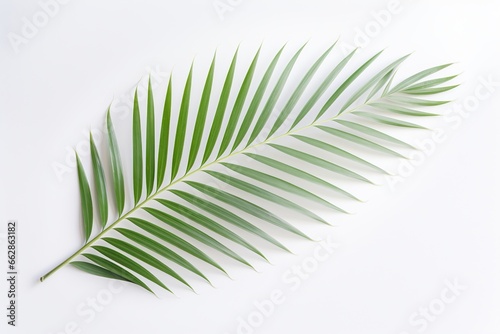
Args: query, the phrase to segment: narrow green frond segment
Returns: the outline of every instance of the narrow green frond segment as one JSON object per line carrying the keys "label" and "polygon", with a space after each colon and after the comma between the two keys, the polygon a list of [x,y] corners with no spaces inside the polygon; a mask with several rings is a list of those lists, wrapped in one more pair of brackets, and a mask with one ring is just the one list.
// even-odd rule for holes
{"label": "narrow green frond segment", "polygon": [[395,68],[393,69],[392,69],[384,75],[384,77],[380,80],[374,86],[372,90],[368,95],[365,100],[365,103],[369,101],[374,96],[385,86],[387,87],[387,85],[394,76],[395,71],[396,73],[396,68]]}
{"label": "narrow green frond segment", "polygon": [[325,224],[329,224],[326,221],[317,215],[303,207],[293,202],[271,192],[244,181],[216,171],[207,170],[203,172],[205,172],[213,177],[230,185],[236,188],[268,201],[296,211],[308,217],[318,221]]}
{"label": "narrow green frond segment", "polygon": [[393,95],[390,97],[390,101],[392,102],[410,105],[413,106],[423,106],[430,107],[437,106],[449,103],[451,101],[439,101],[423,99],[406,96],[401,96]]}
{"label": "narrow green frond segment", "polygon": [[345,168],[333,163],[323,159],[317,157],[310,154],[306,153],[284,146],[276,144],[270,144],[268,145],[286,154],[301,160],[344,176],[362,181],[369,183],[373,183],[372,182],[359,174],[351,171]]}
{"label": "narrow green frond segment", "polygon": [[297,60],[304,48],[306,44],[304,44],[294,55],[290,60],[284,70],[281,74],[266,103],[264,107],[259,116],[247,143],[247,145],[251,144],[259,135],[263,129],[272,113],[287,81],[294,66]]}
{"label": "narrow green frond segment", "polygon": [[122,166],[120,154],[116,137],[114,130],[110,113],[110,109],[108,109],[107,116],[107,124],[109,147],[110,157],[115,199],[118,213],[119,217],[123,213],[125,198],[124,179]]}
{"label": "narrow green frond segment", "polygon": [[154,294],[154,292],[143,282],[127,270],[104,258],[93,254],[81,254],[85,257],[100,266],[108,270],[114,274],[122,277],[126,280],[131,282],[145,289]]}
{"label": "narrow green frond segment", "polygon": [[[215,239],[200,230],[193,227],[179,219],[171,215],[153,208],[144,208],[144,210],[156,218],[170,226],[180,231],[198,241],[240,262],[252,268],[252,266],[244,259],[236,253]],[[160,198],[158,201],[159,202],[163,201]]]}
{"label": "narrow green frond segment", "polygon": [[318,128],[330,134],[348,141],[353,142],[371,149],[391,155],[401,158],[406,158],[399,153],[374,142],[361,137],[335,128],[324,126],[318,126]]}
{"label": "narrow green frond segment", "polygon": [[360,201],[361,200],[350,193],[320,178],[306,172],[302,170],[281,162],[265,156],[251,153],[244,153],[248,156],[257,161],[273,168],[277,170],[299,178],[309,182],[323,186],[330,190],[355,200]]}
{"label": "narrow green frond segment", "polygon": [[114,238],[105,237],[103,240],[122,251],[144,262],[174,278],[188,287],[194,291],[192,287],[178,274],[172,269],[151,255],[135,246],[122,240]]}
{"label": "narrow green frond segment", "polygon": [[419,72],[409,77],[398,84],[392,89],[388,93],[393,93],[398,92],[408,87],[422,79],[423,79],[452,65],[451,62],[450,64],[446,64],[438,66],[433,67]]}
{"label": "narrow green frond segment", "polygon": [[415,147],[403,141],[367,126],[360,124],[348,121],[340,120],[336,120],[334,121],[346,127],[360,132],[367,135],[380,139],[412,149],[416,149]]}
{"label": "narrow green frond segment", "polygon": [[426,89],[431,88],[450,81],[458,76],[459,75],[453,75],[451,76],[443,77],[435,79],[424,81],[410,86],[405,89],[404,90],[404,91],[409,90],[415,90]]}
{"label": "narrow green frond segment", "polygon": [[153,189],[155,176],[155,158],[156,154],[155,149],[155,121],[154,106],[154,102],[151,84],[151,78],[149,78],[148,83],[147,113],[146,145],[146,162],[145,166],[146,174],[146,193],[149,197]]}
{"label": "narrow green frond segment", "polygon": [[296,138],[303,142],[326,151],[342,157],[347,159],[361,164],[371,168],[381,173],[388,174],[385,170],[357,156],[344,150],[330,144],[325,143],[316,139],[304,136],[298,135],[292,135]]}
{"label": "narrow green frond segment", "polygon": [[171,180],[174,180],[177,175],[181,161],[184,148],[185,135],[190,103],[191,97],[192,76],[193,70],[193,64],[191,66],[186,82],[183,94],[176,130],[175,137],[172,160]]}
{"label": "narrow green frond segment", "polygon": [[379,110],[393,113],[403,115],[409,116],[424,117],[439,116],[438,114],[425,112],[400,106],[388,104],[386,103],[370,103],[369,105]]}
{"label": "narrow green frond segment", "polygon": [[265,93],[270,80],[278,62],[283,51],[285,46],[283,46],[277,53],[269,65],[261,80],[243,120],[235,140],[233,144],[232,150],[234,151],[242,141],[245,136],[249,130],[255,116]]}
{"label": "narrow green frond segment", "polygon": [[249,168],[228,163],[221,163],[226,167],[240,174],[248,177],[271,186],[282,190],[295,195],[303,197],[316,202],[323,205],[328,208],[333,209],[340,212],[347,213],[346,211],[334,205],[320,197],[314,194],[291,183],[274,176],[263,173],[259,171],[255,170]]}
{"label": "narrow green frond segment", "polygon": [[168,291],[173,292],[168,288],[153,274],[147,269],[138,263],[119,252],[107,247],[103,246],[95,246],[91,247],[109,259],[114,261],[119,264],[146,278],[151,281]]}
{"label": "narrow green frond segment", "polygon": [[154,240],[139,233],[128,229],[121,228],[117,228],[116,231],[120,233],[129,239],[146,248],[154,252],[188,270],[202,278],[210,284],[212,284],[204,274],[188,261],[169,248],[159,243]]}
{"label": "narrow green frond segment", "polygon": [[227,275],[226,271],[216,262],[211,258],[195,246],[172,233],[149,222],[142,219],[136,218],[128,218],[131,222],[142,229],[163,240],[172,245],[197,258],[211,265],[225,273]]}
{"label": "narrow green frond segment", "polygon": [[220,133],[230,94],[234,76],[238,55],[239,48],[237,49],[234,54],[233,58],[227,73],[223,86],[215,114],[209,134],[206,145],[202,161],[202,165],[208,160],[213,150]]}
{"label": "narrow green frond segment", "polygon": [[372,57],[361,66],[344,81],[337,89],[325,104],[320,111],[314,120],[318,120],[332,105],[342,94],[369,66],[378,58],[382,51],[381,51]]}
{"label": "narrow green frond segment", "polygon": [[210,230],[213,232],[218,234],[227,239],[244,247],[258,255],[267,261],[266,257],[256,248],[250,244],[241,237],[235,233],[218,223],[206,216],[192,209],[172,201],[161,199],[159,199],[158,202],[175,212]]}
{"label": "narrow green frond segment", "polygon": [[347,64],[354,55],[356,51],[355,49],[342,60],[328,75],[323,81],[318,89],[314,93],[301,110],[296,118],[293,123],[289,130],[295,128],[298,123],[310,112],[313,107],[337,77],[342,71]]}
{"label": "narrow green frond segment", "polygon": [[74,261],[70,263],[70,264],[79,269],[90,274],[102,277],[120,280],[130,282],[129,280],[122,276],[116,274],[106,269],[91,263],[82,261]]}
{"label": "narrow green frond segment", "polygon": [[353,111],[355,112],[352,112],[354,115],[373,120],[373,121],[384,124],[398,127],[402,127],[420,129],[428,129],[420,125],[409,122],[407,122],[396,119],[389,117],[382,116],[371,112]]}
{"label": "narrow green frond segment", "polygon": [[249,68],[243,81],[242,85],[238,94],[225,131],[219,150],[217,157],[219,157],[224,153],[233,137],[238,122],[251,85],[255,70],[260,54],[261,48],[259,48],[251,63]]}
{"label": "narrow green frond segment", "polygon": [[402,92],[402,93],[410,95],[432,95],[437,94],[451,90],[459,86],[460,85],[451,85],[453,86],[438,87],[434,88],[418,89],[407,89],[403,91]]}
{"label": "narrow green frond segment", "polygon": [[90,135],[90,146],[94,180],[96,190],[98,207],[101,223],[102,228],[104,228],[106,224],[108,217],[108,204],[106,186],[104,172],[99,154],[95,143],[93,137],[91,132]]}
{"label": "narrow green frond segment", "polygon": [[171,115],[172,93],[172,77],[170,77],[169,82],[167,88],[163,111],[159,142],[158,157],[157,180],[157,189],[161,188],[165,175],[167,160],[169,143],[170,123]]}
{"label": "narrow green frond segment", "polygon": [[229,211],[222,207],[197,196],[195,196],[186,192],[178,190],[171,190],[172,193],[183,199],[187,202],[221,219],[226,221],[231,224],[256,235],[282,249],[289,252],[287,248],[274,238],[262,230],[247,221],[239,216]]}
{"label": "narrow green frond segment", "polygon": [[218,200],[256,217],[266,222],[270,223],[287,231],[295,234],[307,239],[311,239],[309,237],[292,225],[265,209],[242,198],[221,190],[196,182],[190,181],[186,181],[186,183],[201,192]]}
{"label": "narrow green frond segment", "polygon": [[377,84],[381,80],[395,68],[400,65],[403,61],[409,57],[408,55],[402,57],[395,61],[379,72],[374,76],[351,96],[347,102],[343,106],[338,113],[341,114],[356,101],[366,92],[373,86]]}
{"label": "narrow green frond segment", "polygon": [[267,138],[270,138],[279,128],[289,116],[307,87],[319,68],[330,53],[336,43],[335,43],[325,51],[316,61],[308,71],[302,79],[297,87],[294,91],[283,109],[280,113],[269,133]]}
{"label": "narrow green frond segment", "polygon": [[213,82],[214,73],[216,56],[214,55],[205,83],[196,119],[195,126],[193,131],[193,135],[186,170],[189,171],[193,166],[198,154],[205,125],[206,118],[209,105]]}
{"label": "narrow green frond segment", "polygon": [[389,92],[391,88],[393,82],[397,72],[397,69],[395,69],[392,73],[387,83],[384,88],[383,93],[382,91],[381,97],[385,97]]}
{"label": "narrow green frond segment", "polygon": [[82,213],[83,225],[83,229],[86,243],[88,241],[92,232],[93,222],[93,210],[92,201],[89,184],[79,157],[77,153],[75,152],[76,155],[78,179],[79,183],[80,195]]}
{"label": "narrow green frond segment", "polygon": [[133,142],[133,176],[134,198],[134,206],[139,202],[142,192],[143,184],[143,168],[142,145],[141,122],[140,116],[140,112],[138,100],[137,90],[136,88],[134,96],[133,117],[133,134],[132,138]]}

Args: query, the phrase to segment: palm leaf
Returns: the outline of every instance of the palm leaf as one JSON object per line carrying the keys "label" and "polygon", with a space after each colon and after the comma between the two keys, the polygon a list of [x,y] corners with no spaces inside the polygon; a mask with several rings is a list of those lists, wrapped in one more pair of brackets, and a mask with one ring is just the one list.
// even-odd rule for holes
{"label": "palm leaf", "polygon": [[139,106],[137,92],[137,88],[134,95],[133,120],[133,129],[132,133],[133,139],[133,176],[134,198],[134,203],[136,206],[140,199],[142,193],[143,183],[143,168],[142,145],[141,122]]}
{"label": "palm leaf", "polygon": [[92,133],[90,133],[90,145],[92,162],[95,187],[96,188],[97,196],[98,208],[102,226],[104,228],[107,222],[108,216],[108,206],[106,186],[105,182],[104,171],[101,160],[99,155],[93,138]]}
{"label": "palm leaf", "polygon": [[77,153],[76,155],[78,179],[79,181],[81,203],[84,234],[86,243],[89,239],[92,231],[93,223],[93,208],[92,201],[89,184],[83,167],[80,159]]}
{"label": "palm leaf", "polygon": [[111,116],[110,109],[108,109],[107,116],[107,125],[109,145],[109,149],[111,161],[111,165],[113,180],[114,190],[115,196],[114,196],[119,217],[123,213],[125,202],[125,192],[124,179],[120,154],[117,141],[112,122]]}
{"label": "palm leaf", "polygon": [[172,93],[172,76],[170,78],[167,89],[164,105],[161,127],[159,142],[158,156],[157,181],[157,189],[159,189],[163,183],[164,178],[165,176],[167,160],[167,155],[169,144],[170,122],[171,113]]}
{"label": "palm leaf", "polygon": [[[253,269],[249,255],[254,254],[267,261],[264,248],[269,246],[288,251],[278,230],[294,238],[310,238],[283,214],[291,210],[304,219],[329,224],[314,208],[313,203],[332,211],[347,212],[343,207],[345,200],[360,201],[348,185],[373,183],[366,173],[390,174],[375,162],[372,153],[391,158],[405,158],[400,149],[415,148],[391,132],[394,127],[414,132],[425,128],[418,120],[437,115],[426,110],[447,102],[426,97],[452,90],[456,85],[449,84],[456,76],[432,77],[450,65],[436,66],[397,81],[397,71],[408,56],[401,57],[384,65],[380,52],[364,60],[354,69],[349,65],[354,56],[354,51],[330,66],[326,60],[335,56],[335,43],[320,54],[304,73],[295,73],[305,45],[293,51],[289,58],[285,59],[285,46],[276,51],[270,61],[261,63],[261,47],[256,51],[240,82],[234,79],[239,67],[237,49],[227,67],[222,88],[213,84],[218,67],[215,54],[203,80],[203,89],[197,106],[192,105],[196,98],[193,94],[198,78],[193,63],[185,80],[179,109],[176,113],[172,108],[174,84],[171,76],[166,90],[159,134],[155,131],[155,98],[149,81],[145,111],[146,131],[142,133],[140,104],[135,93],[132,126],[132,194],[126,194],[123,168],[110,110],[107,114],[108,146],[113,193],[106,192],[105,172],[92,136],[90,141],[95,194],[94,199],[82,162],[77,158],[85,245],[40,279],[45,279],[67,264],[97,276],[128,281],[152,292],[158,287],[171,291],[171,279],[192,289],[190,281],[198,277],[208,282],[209,266],[227,275],[224,261],[233,261]],[[108,202],[116,203],[117,219],[108,224]],[[197,107],[192,135],[187,136],[189,114]],[[101,224],[99,232],[93,222],[93,207],[98,207]],[[174,112],[178,117],[176,123],[171,122]],[[296,84],[290,79],[295,76],[299,78]],[[259,65],[264,73],[259,77]],[[264,246],[257,239],[265,241]]]}

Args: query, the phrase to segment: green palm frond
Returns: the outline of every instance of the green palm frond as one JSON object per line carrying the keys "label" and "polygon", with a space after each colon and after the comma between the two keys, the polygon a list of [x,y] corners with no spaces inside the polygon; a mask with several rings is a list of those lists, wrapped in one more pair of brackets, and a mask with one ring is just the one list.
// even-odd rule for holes
{"label": "green palm frond", "polygon": [[[380,52],[368,58],[358,67],[348,69],[355,56],[354,51],[333,65],[325,65],[335,49],[335,44],[325,50],[302,74],[293,72],[305,45],[296,50],[288,60],[283,60],[283,46],[268,63],[263,63],[259,47],[247,68],[241,69],[243,77],[240,83],[234,78],[238,69],[238,49],[226,70],[222,87],[216,87],[214,77],[219,70],[215,54],[205,77],[198,106],[193,106],[193,85],[195,74],[192,65],[183,85],[178,111],[173,109],[174,82],[170,77],[166,91],[157,134],[155,100],[149,80],[145,112],[141,108],[136,91],[134,97],[131,144],[132,160],[132,192],[127,194],[124,167],[109,108],[107,114],[108,152],[99,152],[90,135],[91,171],[86,171],[77,156],[77,166],[85,241],[84,246],[43,277],[42,281],[68,263],[90,274],[131,282],[153,292],[152,284],[170,291],[166,278],[170,277],[189,288],[193,274],[210,283],[200,264],[204,263],[225,274],[224,256],[252,269],[248,256],[252,253],[267,261],[262,248],[250,240],[261,239],[280,250],[289,251],[276,230],[306,239],[310,238],[285,217],[284,212],[294,212],[303,219],[329,224],[316,209],[317,205],[333,211],[346,212],[342,205],[326,199],[325,195],[334,194],[344,200],[360,201],[348,184],[374,184],[365,172],[390,174],[374,162],[372,154],[395,158],[405,158],[401,151],[415,148],[392,133],[391,129],[421,130],[420,119],[437,115],[424,109],[446,103],[432,98],[436,94],[453,89],[456,85],[446,85],[456,76],[432,77],[450,64],[424,70],[393,84],[399,67],[408,55],[380,66]],[[195,108],[193,135],[188,136],[188,118]],[[110,170],[104,169],[100,156],[110,157]],[[264,66],[263,76],[258,77],[257,66]],[[237,158],[246,158],[244,165],[236,162]],[[299,74],[297,82],[290,80]]]}

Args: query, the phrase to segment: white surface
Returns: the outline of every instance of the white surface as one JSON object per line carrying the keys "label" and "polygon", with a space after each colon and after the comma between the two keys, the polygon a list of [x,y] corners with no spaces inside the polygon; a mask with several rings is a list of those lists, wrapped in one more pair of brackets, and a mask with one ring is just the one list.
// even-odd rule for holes
{"label": "white surface", "polygon": [[[20,33],[24,17],[30,18],[41,10],[38,1],[5,1],[1,3],[1,33],[0,131],[1,165],[0,222],[17,219],[20,225],[20,295],[19,326],[14,329],[7,326],[2,310],[1,333],[137,333],[212,334],[237,333],[239,319],[255,316],[255,301],[267,300],[275,290],[282,291],[284,300],[258,328],[251,329],[255,333],[328,333],[363,334],[419,332],[408,320],[411,315],[439,299],[448,279],[468,287],[427,327],[425,333],[500,333],[500,230],[499,125],[500,87],[457,127],[445,127],[447,140],[392,192],[387,184],[371,192],[370,203],[357,206],[355,216],[336,216],[340,227],[319,230],[317,236],[331,236],[341,246],[295,290],[281,276],[310,257],[318,245],[298,242],[295,255],[272,254],[273,265],[258,264],[259,274],[246,269],[230,268],[234,281],[215,275],[216,289],[198,283],[198,296],[181,289],[176,297],[157,299],[129,285],[89,321],[88,298],[109,296],[108,282],[66,267],[41,285],[37,278],[76,249],[81,241],[78,223],[78,192],[74,168],[59,180],[53,169],[54,162],[64,164],[68,150],[84,140],[89,127],[100,127],[103,114],[111,100],[128,92],[150,67],[183,71],[196,54],[204,65],[216,47],[229,53],[240,42],[250,47],[264,41],[272,46],[290,40],[294,46],[306,40],[331,42],[339,37],[352,45],[358,31],[375,22],[371,13],[388,7],[387,1],[360,1],[225,1],[235,7],[221,20],[210,1],[70,1],[15,54],[7,34]],[[407,65],[411,68],[456,61],[463,85],[457,94],[459,104],[475,91],[481,77],[500,81],[500,37],[500,3],[496,1],[401,1],[400,10],[370,42],[364,55],[387,46],[396,54],[417,50]],[[6,286],[3,278],[0,291],[4,305]],[[118,123],[128,130],[129,117]]]}

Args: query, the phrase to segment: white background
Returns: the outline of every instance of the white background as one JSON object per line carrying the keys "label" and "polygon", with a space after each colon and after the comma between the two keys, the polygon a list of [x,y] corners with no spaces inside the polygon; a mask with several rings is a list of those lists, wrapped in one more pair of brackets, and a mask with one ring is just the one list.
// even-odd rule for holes
{"label": "white background", "polygon": [[[457,62],[454,72],[463,72],[458,81],[464,83],[454,95],[462,104],[489,75],[497,83],[496,92],[485,100],[458,126],[443,124],[446,140],[408,177],[393,189],[386,183],[369,193],[370,203],[355,206],[356,216],[335,216],[337,227],[316,231],[319,239],[331,235],[340,246],[337,251],[294,290],[281,277],[312,254],[317,244],[299,242],[294,249],[296,255],[272,254],[273,265],[257,264],[260,274],[244,268],[231,268],[232,279],[214,275],[215,288],[196,283],[197,295],[181,289],[175,297],[165,295],[159,299],[128,285],[91,319],[76,310],[89,299],[108,294],[108,282],[67,267],[42,284],[36,279],[81,245],[77,182],[74,168],[58,179],[53,164],[64,164],[69,150],[84,140],[88,129],[101,127],[105,109],[112,100],[126,93],[153,68],[184,71],[196,55],[205,66],[216,48],[229,53],[241,42],[250,49],[261,42],[273,47],[289,40],[293,46],[310,39],[312,44],[340,39],[353,45],[360,32],[375,22],[374,13],[388,8],[387,0],[310,1],[232,1],[232,10],[219,15],[210,0],[158,1],[72,1],[62,6],[50,21],[16,50],[9,41],[9,33],[21,34],[24,18],[30,20],[42,9],[37,1],[1,1],[0,58],[0,133],[1,163],[0,223],[14,218],[19,221],[20,272],[18,328],[9,328],[2,310],[1,333],[155,333],[194,334],[237,333],[239,318],[247,319],[256,309],[253,302],[267,299],[275,289],[283,292],[285,299],[259,327],[251,329],[256,333],[306,333],[383,334],[419,333],[407,319],[440,296],[449,279],[467,287],[426,329],[426,333],[472,333],[493,334],[500,333],[500,295],[499,158],[500,56],[500,2],[491,0],[465,1],[401,1],[397,14],[366,43],[363,55],[386,47],[394,54],[416,51],[409,62],[411,70],[446,62]],[[0,284],[1,305],[4,310],[6,283]],[[128,130],[130,117],[119,122],[118,128]]]}

